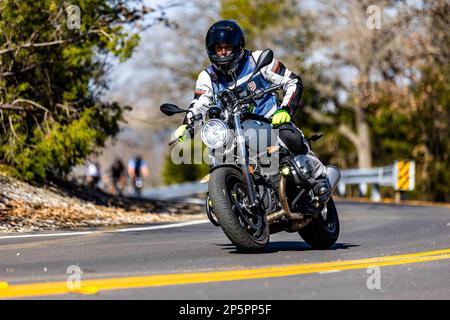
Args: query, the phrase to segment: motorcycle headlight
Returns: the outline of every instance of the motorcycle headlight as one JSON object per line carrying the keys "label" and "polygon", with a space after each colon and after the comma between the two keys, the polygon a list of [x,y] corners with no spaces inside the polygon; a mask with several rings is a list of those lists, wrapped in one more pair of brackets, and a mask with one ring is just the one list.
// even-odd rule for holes
{"label": "motorcycle headlight", "polygon": [[201,138],[205,145],[209,148],[215,149],[220,147],[224,145],[227,141],[229,136],[228,127],[223,121],[216,119],[212,119],[205,123],[202,129],[201,134]]}

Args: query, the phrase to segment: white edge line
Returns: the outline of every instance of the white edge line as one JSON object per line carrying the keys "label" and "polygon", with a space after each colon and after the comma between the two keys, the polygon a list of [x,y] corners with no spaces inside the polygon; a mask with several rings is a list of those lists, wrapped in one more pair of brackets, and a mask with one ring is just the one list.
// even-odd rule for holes
{"label": "white edge line", "polygon": [[130,232],[139,231],[144,231],[162,229],[173,228],[187,226],[192,225],[201,224],[209,222],[209,220],[196,220],[198,221],[186,222],[178,223],[162,225],[146,227],[132,228],[120,229],[111,231],[107,231],[107,232],[116,233]]}
{"label": "white edge line", "polygon": [[121,229],[116,230],[98,231],[74,232],[59,233],[49,234],[34,234],[28,235],[6,236],[1,236],[0,240],[11,239],[35,238],[44,237],[57,237],[72,236],[85,235],[97,233],[120,233],[141,231],[145,231],[161,229],[174,228],[192,225],[201,224],[209,222],[209,220],[202,220],[198,221],[169,224],[156,226],[133,228]]}
{"label": "white edge line", "polygon": [[26,235],[8,236],[4,236],[0,237],[0,240],[7,239],[13,239],[28,238],[47,237],[57,237],[68,236],[85,235],[94,233],[99,231],[88,231],[84,232],[59,233],[49,234],[34,234]]}

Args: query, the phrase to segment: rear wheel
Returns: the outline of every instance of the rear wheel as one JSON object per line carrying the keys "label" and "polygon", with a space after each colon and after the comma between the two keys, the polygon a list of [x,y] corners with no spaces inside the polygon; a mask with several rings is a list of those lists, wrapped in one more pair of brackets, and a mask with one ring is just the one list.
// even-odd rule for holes
{"label": "rear wheel", "polygon": [[337,210],[334,203],[332,198],[330,198],[320,215],[304,228],[299,231],[300,236],[314,249],[328,249],[332,247],[337,240],[339,235],[340,230],[340,226],[339,221]]}
{"label": "rear wheel", "polygon": [[262,210],[252,214],[248,209],[248,198],[244,180],[241,172],[234,168],[230,167],[222,167],[213,171],[209,183],[209,193],[212,203],[212,207],[221,227],[226,235],[239,251],[255,252],[263,250],[267,246],[269,239],[269,229],[266,216]]}

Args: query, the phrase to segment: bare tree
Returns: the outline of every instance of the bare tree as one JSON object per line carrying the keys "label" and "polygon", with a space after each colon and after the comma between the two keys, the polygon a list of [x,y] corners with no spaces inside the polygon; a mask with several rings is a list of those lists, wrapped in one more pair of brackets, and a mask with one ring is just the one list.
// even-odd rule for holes
{"label": "bare tree", "polygon": [[[169,29],[160,27],[152,28],[142,36],[142,42],[133,58],[133,63],[128,65],[132,71],[126,81],[126,85],[117,88],[114,92],[116,99],[123,100],[133,106],[134,112],[128,116],[129,124],[139,125],[144,123],[151,130],[159,130],[174,126],[182,121],[182,116],[175,116],[161,121],[161,113],[158,107],[165,102],[171,102],[187,108],[193,97],[196,79],[201,70],[208,64],[204,41],[207,30],[212,20],[217,19],[217,5],[201,0],[195,0],[181,6],[174,10],[173,14],[177,22],[177,27]],[[129,96],[132,91],[134,96]]]}
{"label": "bare tree", "polygon": [[[410,83],[411,75],[415,74],[415,68],[421,53],[418,49],[420,41],[424,38],[420,8],[412,6],[403,1],[378,1],[376,6],[372,6],[373,1],[344,0],[329,2],[321,1],[316,12],[316,40],[314,44],[315,56],[315,66],[319,71],[321,78],[317,80],[319,91],[329,102],[320,111],[306,105],[305,109],[316,121],[335,126],[337,130],[353,144],[356,150],[359,168],[367,168],[372,166],[372,149],[368,114],[371,104],[377,100],[379,93],[388,90],[400,90]],[[336,115],[342,110],[349,110],[354,116],[353,123],[338,122]]]}

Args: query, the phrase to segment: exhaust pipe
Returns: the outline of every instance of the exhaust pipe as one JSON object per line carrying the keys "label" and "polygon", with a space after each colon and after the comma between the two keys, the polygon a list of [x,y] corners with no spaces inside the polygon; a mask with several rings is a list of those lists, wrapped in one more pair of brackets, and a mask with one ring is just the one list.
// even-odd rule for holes
{"label": "exhaust pipe", "polygon": [[292,213],[290,210],[286,194],[286,179],[282,174],[279,183],[279,192],[282,209],[276,212],[269,214],[267,217],[269,223],[283,216],[285,216],[290,220],[302,220],[303,218],[303,214],[299,213]]}
{"label": "exhaust pipe", "polygon": [[[286,216],[291,222],[289,229],[284,231],[293,232],[298,231],[303,228],[313,220],[311,218],[304,220],[304,215],[300,213],[292,213],[289,207],[286,195],[286,179],[282,174],[281,176],[279,186],[280,202],[281,200],[282,209],[276,212],[269,214],[267,217],[269,223],[284,216]],[[340,170],[336,166],[330,165],[326,166],[326,170],[327,178],[331,187],[330,198],[335,190],[341,177]]]}
{"label": "exhaust pipe", "polygon": [[267,215],[267,219],[269,223],[273,222],[273,221],[278,219],[284,216],[286,213],[282,208],[281,210],[271,213]]}

